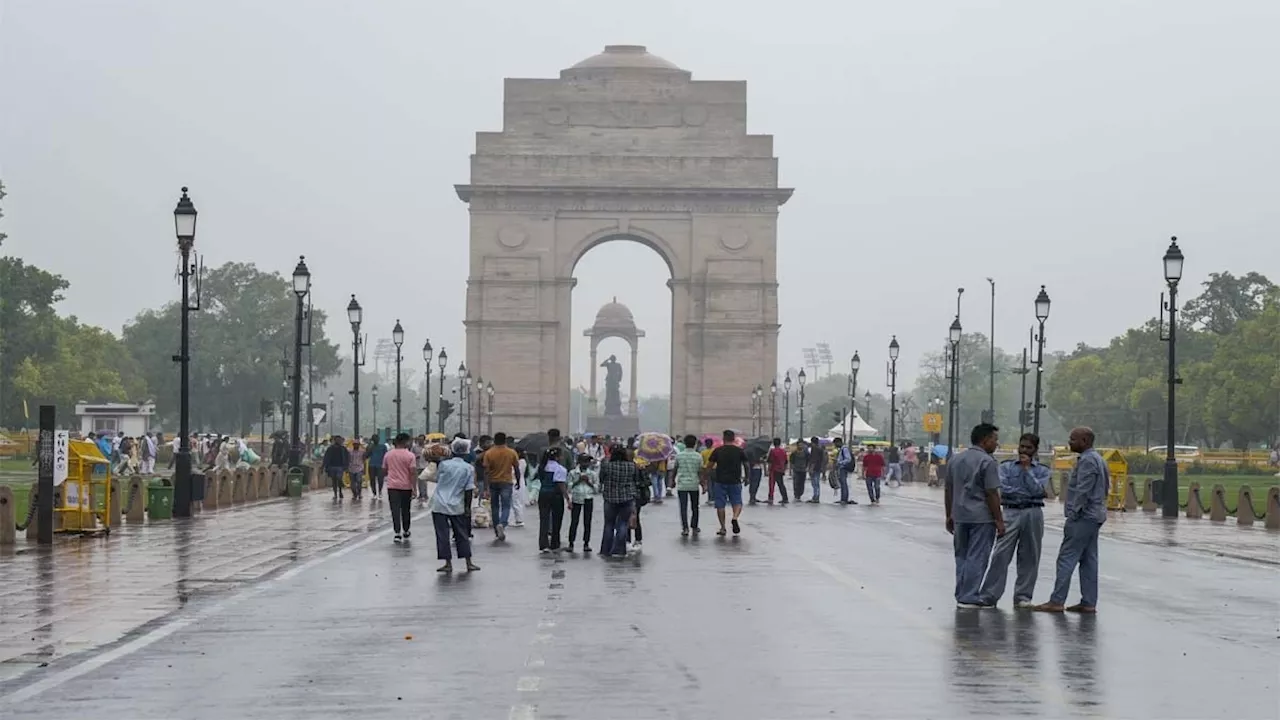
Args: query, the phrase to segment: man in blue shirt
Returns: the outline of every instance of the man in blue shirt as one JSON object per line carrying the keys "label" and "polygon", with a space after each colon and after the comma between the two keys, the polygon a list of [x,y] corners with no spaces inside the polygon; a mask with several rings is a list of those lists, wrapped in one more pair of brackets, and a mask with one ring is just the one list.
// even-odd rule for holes
{"label": "man in blue shirt", "polygon": [[[1079,456],[1069,478],[1064,506],[1065,522],[1063,540],[1058,554],[1055,585],[1049,602],[1035,606],[1035,610],[1047,612],[1076,612],[1090,614],[1096,613],[1098,574],[1098,540],[1100,529],[1107,517],[1106,499],[1110,483],[1109,470],[1106,462],[1094,448],[1095,434],[1089,427],[1074,428],[1069,437],[1069,448]],[[1068,607],[1064,607],[1073,573],[1079,565],[1081,603]]]}
{"label": "man in blue shirt", "polygon": [[991,455],[999,445],[998,428],[987,422],[974,427],[971,433],[971,447],[952,457],[949,462],[945,489],[945,527],[952,534],[956,569],[955,595],[958,608],[978,608],[983,606],[979,593],[994,542],[1006,532],[1000,501],[1000,482],[997,463]]}
{"label": "man in blue shirt", "polygon": [[1001,503],[1006,524],[1006,534],[997,541],[979,595],[983,605],[996,605],[1005,590],[1009,564],[1016,556],[1017,570],[1014,594],[1014,607],[1027,608],[1033,606],[1032,599],[1037,578],[1044,528],[1043,509],[1046,486],[1050,479],[1050,469],[1037,461],[1040,439],[1036,434],[1026,433],[1019,440],[1017,459],[1007,460],[999,465]]}

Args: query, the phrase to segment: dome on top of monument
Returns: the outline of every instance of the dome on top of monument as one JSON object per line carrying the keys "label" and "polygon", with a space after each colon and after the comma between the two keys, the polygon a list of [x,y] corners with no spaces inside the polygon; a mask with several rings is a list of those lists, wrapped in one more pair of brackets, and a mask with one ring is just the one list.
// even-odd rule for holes
{"label": "dome on top of monument", "polygon": [[633,313],[624,305],[618,302],[615,296],[613,301],[603,306],[597,314],[594,325],[598,327],[629,328],[635,328]]}
{"label": "dome on top of monument", "polygon": [[573,65],[565,73],[577,70],[620,69],[636,69],[675,73],[687,73],[685,71],[669,61],[648,52],[646,47],[641,45],[607,45],[603,52],[585,59]]}

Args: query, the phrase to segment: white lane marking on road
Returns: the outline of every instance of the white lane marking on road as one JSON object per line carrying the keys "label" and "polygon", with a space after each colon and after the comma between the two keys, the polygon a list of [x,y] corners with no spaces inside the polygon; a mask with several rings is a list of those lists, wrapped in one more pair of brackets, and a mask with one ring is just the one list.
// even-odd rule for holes
{"label": "white lane marking on road", "polygon": [[535,651],[530,654],[526,661],[526,667],[535,668],[539,668],[545,666],[545,661],[541,654]]}
{"label": "white lane marking on road", "polygon": [[[199,621],[212,616],[289,580],[301,573],[330,560],[341,557],[390,535],[390,529],[375,534],[328,554],[319,556],[239,594],[211,605],[192,616],[173,619],[116,648],[93,656],[43,679],[18,689],[0,698],[10,704],[20,703],[65,684],[99,668],[143,649]],[[421,513],[415,519],[425,517],[427,513]]]}
{"label": "white lane marking on road", "polygon": [[537,692],[540,688],[540,677],[534,676],[526,676],[518,679],[517,686],[517,691],[522,692]]}
{"label": "white lane marking on road", "polygon": [[536,716],[536,707],[532,705],[524,704],[513,705],[509,714],[509,720],[535,720]]}
{"label": "white lane marking on road", "polygon": [[539,621],[538,626],[539,629],[543,629],[555,627],[556,623],[555,619],[543,619]]}

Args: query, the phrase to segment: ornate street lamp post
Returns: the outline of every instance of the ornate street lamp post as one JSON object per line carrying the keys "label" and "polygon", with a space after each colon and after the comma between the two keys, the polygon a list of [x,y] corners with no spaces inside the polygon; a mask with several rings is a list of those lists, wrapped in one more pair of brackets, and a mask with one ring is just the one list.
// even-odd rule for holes
{"label": "ornate street lamp post", "polygon": [[851,442],[854,428],[854,418],[857,416],[856,405],[857,376],[860,369],[861,362],[859,353],[856,350],[850,361],[850,370],[851,370],[848,389],[850,404],[849,416],[846,424],[844,441],[847,443]]}
{"label": "ornate street lamp post", "polygon": [[469,371],[464,362],[460,362],[458,371],[461,393],[459,410],[460,414],[459,431],[469,436],[473,435],[471,426],[472,422],[471,399],[472,379]]}
{"label": "ornate street lamp post", "polygon": [[789,431],[790,423],[790,397],[791,381],[789,369],[784,378],[783,386],[784,390],[784,444],[790,443],[790,435]]}
{"label": "ornate street lamp post", "polygon": [[798,437],[802,440],[804,439],[805,403],[805,398],[806,376],[805,370],[802,366],[798,374],[799,388],[798,398],[799,404],[799,432]]}
{"label": "ornate street lamp post", "polygon": [[379,391],[376,383],[371,388],[372,406],[374,430],[375,435],[379,432],[378,422],[377,403]]}
{"label": "ornate street lamp post", "polygon": [[328,395],[327,411],[329,423],[328,432],[330,439],[332,439],[334,432],[335,408],[335,399],[334,395],[331,391]]}
{"label": "ornate street lamp post", "polygon": [[488,398],[488,411],[489,433],[490,435],[494,434],[494,412],[495,396],[496,392],[493,385],[492,381],[490,381],[486,390]]}
{"label": "ornate street lamp post", "polygon": [[1043,284],[1035,300],[1035,313],[1039,328],[1035,338],[1036,344],[1036,374],[1033,425],[1032,432],[1038,436],[1040,432],[1041,411],[1045,406],[1042,400],[1043,354],[1045,339],[1045,323],[1049,315],[1051,302]]}
{"label": "ornate street lamp post", "polygon": [[891,396],[889,438],[890,446],[894,446],[896,439],[896,363],[900,353],[900,346],[894,334],[889,345],[889,381]]}
{"label": "ornate street lamp post", "polygon": [[395,367],[396,371],[396,391],[394,401],[396,408],[396,429],[397,435],[403,432],[401,407],[402,397],[401,367],[403,359],[401,349],[404,342],[404,331],[398,319],[393,329],[393,343],[396,349]]}
{"label": "ornate street lamp post", "polygon": [[1176,336],[1177,288],[1183,272],[1184,256],[1177,243],[1177,238],[1173,237],[1163,258],[1164,274],[1169,290],[1169,298],[1167,303],[1162,300],[1163,310],[1168,312],[1168,334],[1164,338],[1168,344],[1166,455],[1161,493],[1162,516],[1166,518],[1177,518],[1179,510],[1179,482],[1175,451],[1175,406],[1176,386],[1182,382],[1177,376],[1176,355]]}
{"label": "ornate street lamp post", "polygon": [[949,402],[948,435],[948,447],[947,454],[948,460],[954,453],[954,446],[960,437],[955,426],[957,419],[959,401],[958,396],[958,348],[962,334],[962,327],[958,314],[949,328],[950,359],[948,364],[949,376]]}
{"label": "ornate street lamp post", "polygon": [[292,400],[291,423],[291,440],[289,456],[289,468],[300,466],[303,449],[300,428],[300,416],[302,409],[301,393],[302,367],[302,349],[304,345],[303,326],[304,301],[309,293],[311,282],[311,275],[305,263],[305,257],[301,256],[293,272],[292,278],[293,290],[296,297],[294,358],[292,366]]}
{"label": "ornate street lamp post", "polygon": [[444,408],[445,397],[444,396],[445,370],[448,361],[446,350],[442,347],[438,356],[438,365],[440,372],[439,384],[438,411],[439,415],[437,432],[444,434],[444,423],[445,419]]}
{"label": "ornate street lamp post", "polygon": [[[175,461],[175,501],[173,505],[173,514],[182,517],[190,516],[191,478],[192,464],[190,442],[190,381],[189,377],[190,355],[190,311],[199,309],[199,290],[200,280],[192,258],[197,219],[197,211],[188,194],[188,188],[183,186],[181,196],[174,211],[175,229],[181,260],[180,274],[182,302],[180,316],[180,353],[172,358],[180,367],[179,444]],[[194,307],[190,295],[190,278],[196,274],[197,295]]]}
{"label": "ornate street lamp post", "polygon": [[363,311],[353,294],[347,309],[349,321],[351,325],[353,334],[353,383],[351,393],[353,404],[353,437],[360,438],[360,389],[359,385],[360,373],[360,368],[364,366],[366,358],[364,352],[367,347],[367,339],[361,338],[360,329],[363,318]]}
{"label": "ornate street lamp post", "polygon": [[770,426],[770,438],[776,437],[776,403],[778,388],[776,380],[771,380],[770,391],[770,411],[771,415]]}

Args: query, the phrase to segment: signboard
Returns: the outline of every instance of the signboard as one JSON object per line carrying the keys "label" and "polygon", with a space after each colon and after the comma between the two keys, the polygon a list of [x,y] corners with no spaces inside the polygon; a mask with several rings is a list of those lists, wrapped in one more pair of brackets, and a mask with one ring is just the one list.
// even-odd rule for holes
{"label": "signboard", "polygon": [[922,423],[924,431],[930,433],[938,433],[942,431],[943,416],[939,413],[924,413]]}
{"label": "signboard", "polygon": [[326,410],[322,407],[312,406],[312,412],[313,426],[321,425],[326,416]]}
{"label": "signboard", "polygon": [[67,478],[69,470],[69,432],[64,430],[54,431],[53,446],[53,481],[55,486],[62,485]]}
{"label": "signboard", "polygon": [[87,499],[81,496],[80,489],[80,482],[64,483],[64,508],[81,508],[85,507]]}

